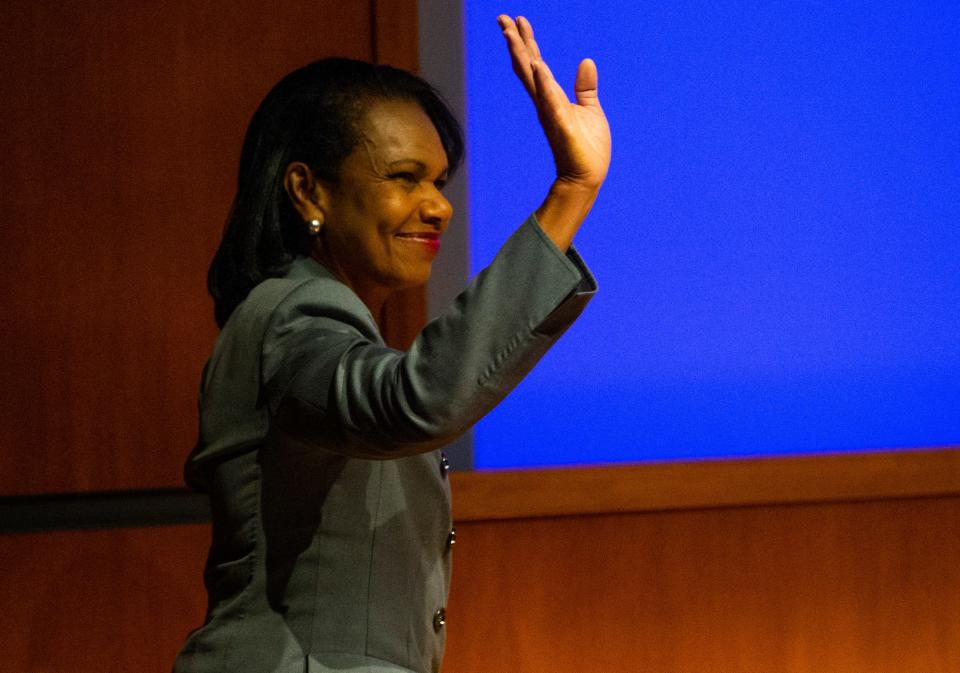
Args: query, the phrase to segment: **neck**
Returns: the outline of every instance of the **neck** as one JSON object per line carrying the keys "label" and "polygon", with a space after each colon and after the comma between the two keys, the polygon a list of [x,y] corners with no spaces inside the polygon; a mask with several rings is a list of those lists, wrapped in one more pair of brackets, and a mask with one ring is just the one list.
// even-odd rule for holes
{"label": "neck", "polygon": [[325,267],[338,280],[351,289],[366,306],[380,327],[380,315],[384,304],[393,292],[375,283],[364,283],[357,279],[349,277],[335,260],[327,259],[322,250],[315,248],[310,253],[310,257]]}

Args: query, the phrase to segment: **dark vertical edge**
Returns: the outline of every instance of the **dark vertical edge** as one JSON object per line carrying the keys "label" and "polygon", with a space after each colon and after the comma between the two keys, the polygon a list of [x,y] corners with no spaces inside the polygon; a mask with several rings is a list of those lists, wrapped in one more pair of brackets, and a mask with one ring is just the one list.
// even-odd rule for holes
{"label": "dark vertical edge", "polygon": [[[466,128],[466,113],[464,8],[462,0],[420,0],[418,4],[418,20],[420,74],[439,90]],[[466,161],[444,190],[454,207],[454,219],[444,236],[442,250],[434,264],[430,282],[427,291],[427,311],[430,318],[435,317],[449,306],[469,281],[469,216],[468,167]],[[474,466],[473,434],[471,430],[448,449],[449,458],[454,469],[471,470]]]}
{"label": "dark vertical edge", "polygon": [[378,4],[378,0],[369,0],[368,6],[370,27],[370,50],[371,58],[375,63],[379,62],[378,53],[379,43],[377,14]]}
{"label": "dark vertical edge", "polygon": [[[464,72],[463,6],[461,0],[373,0],[371,5],[372,19],[372,47],[375,61],[418,72],[439,89],[460,120],[465,123],[466,114]],[[465,164],[445,189],[455,211],[454,219],[444,236],[443,249],[435,262],[429,286],[405,292],[389,300],[380,318],[385,340],[393,347],[407,348],[429,317],[435,316],[451,304],[454,298],[465,286],[469,277],[467,168]],[[474,465],[473,434],[469,431],[446,449],[453,469],[470,471]]]}
{"label": "dark vertical edge", "polygon": [[[375,62],[390,65],[414,72],[418,71],[418,21],[416,0],[373,0],[371,6],[373,58]],[[398,293],[387,301],[378,319],[386,342],[392,347],[404,350],[408,348],[427,320],[427,300],[425,287],[418,287]]]}

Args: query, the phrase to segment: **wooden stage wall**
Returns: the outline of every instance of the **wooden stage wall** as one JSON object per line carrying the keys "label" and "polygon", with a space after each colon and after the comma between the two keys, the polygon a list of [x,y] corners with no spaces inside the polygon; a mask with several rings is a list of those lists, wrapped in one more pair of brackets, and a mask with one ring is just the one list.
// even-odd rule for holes
{"label": "wooden stage wall", "polygon": [[[252,0],[133,2],[126,0],[6,0],[0,8],[0,88],[5,102],[0,108],[0,210],[4,218],[3,262],[7,280],[0,285],[0,304],[6,313],[0,331],[6,357],[0,358],[0,496],[182,486],[182,463],[196,436],[196,400],[200,371],[217,334],[204,281],[233,197],[244,130],[259,101],[284,73],[323,56],[340,55],[416,68],[416,0],[347,2],[319,1],[288,9]],[[409,293],[387,317],[386,334],[393,343],[404,345],[425,321],[423,289]]]}
{"label": "wooden stage wall", "polygon": [[[3,220],[0,344],[0,574],[0,670],[21,673],[167,671],[187,631],[201,622],[205,600],[200,579],[208,536],[205,526],[58,531],[62,518],[81,528],[88,524],[68,511],[73,495],[111,492],[99,505],[99,516],[134,503],[145,493],[158,502],[182,485],[182,466],[197,434],[196,399],[200,372],[217,333],[204,280],[232,200],[244,130],[261,97],[284,73],[321,57],[337,55],[417,68],[417,0],[312,1],[294,6],[248,0],[96,0],[6,0],[0,4],[0,210]],[[403,296],[386,309],[384,332],[388,342],[403,346],[424,323],[425,300],[422,288]],[[1,516],[26,508],[47,521],[44,532],[11,534],[18,527]],[[157,518],[143,511],[142,525]],[[47,510],[60,512],[51,526]]]}
{"label": "wooden stage wall", "polygon": [[517,673],[643,671],[662,673],[960,673],[960,451],[945,451],[459,475],[455,481],[457,537],[446,666],[451,673],[512,671]]}
{"label": "wooden stage wall", "polygon": [[[448,608],[446,673],[608,673],[612,671],[750,673],[960,673],[960,450],[837,457],[455,474],[453,483],[458,536],[454,554],[454,585]],[[205,605],[199,576],[208,542],[206,525],[9,535],[1,538],[0,639],[6,670],[28,673],[67,670],[75,673],[166,672],[185,634],[200,622]]]}

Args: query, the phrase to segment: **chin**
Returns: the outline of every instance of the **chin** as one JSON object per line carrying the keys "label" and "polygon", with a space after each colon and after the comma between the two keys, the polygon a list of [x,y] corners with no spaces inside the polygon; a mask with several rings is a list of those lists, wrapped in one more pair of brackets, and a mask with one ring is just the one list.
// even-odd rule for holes
{"label": "chin", "polygon": [[429,267],[424,270],[413,271],[406,273],[400,278],[398,278],[395,286],[397,290],[406,290],[423,286],[428,282],[431,275],[431,268]]}

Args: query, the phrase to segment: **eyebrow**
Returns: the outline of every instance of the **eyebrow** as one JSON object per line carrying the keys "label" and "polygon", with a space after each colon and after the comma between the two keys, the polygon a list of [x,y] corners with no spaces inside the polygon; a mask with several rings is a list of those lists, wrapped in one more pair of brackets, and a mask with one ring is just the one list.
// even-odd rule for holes
{"label": "eyebrow", "polygon": [[[424,173],[428,173],[428,166],[421,161],[416,159],[399,159],[388,163],[387,166],[390,170],[404,164],[412,164],[416,166],[418,170]],[[440,174],[442,176],[446,176],[449,172],[449,166],[444,166]]]}

